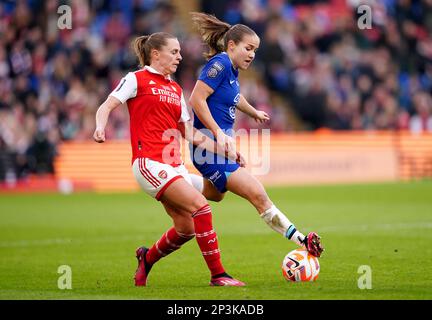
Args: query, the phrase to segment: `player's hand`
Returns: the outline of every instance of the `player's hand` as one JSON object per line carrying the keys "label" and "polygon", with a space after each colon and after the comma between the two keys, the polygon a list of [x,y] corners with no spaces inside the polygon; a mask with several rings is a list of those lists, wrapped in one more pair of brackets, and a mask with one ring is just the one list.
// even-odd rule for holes
{"label": "player's hand", "polygon": [[93,137],[96,142],[101,143],[105,142],[105,130],[96,128],[95,132],[94,133]]}
{"label": "player's hand", "polygon": [[241,152],[237,152],[237,157],[236,162],[242,167],[246,167],[246,161],[244,157],[239,153]]}
{"label": "player's hand", "polygon": [[231,137],[221,132],[219,132],[217,138],[217,142],[224,150],[226,155],[227,154],[236,154],[235,140]]}
{"label": "player's hand", "polygon": [[257,110],[255,115],[254,118],[257,123],[264,123],[270,120],[270,116],[265,112],[263,111]]}

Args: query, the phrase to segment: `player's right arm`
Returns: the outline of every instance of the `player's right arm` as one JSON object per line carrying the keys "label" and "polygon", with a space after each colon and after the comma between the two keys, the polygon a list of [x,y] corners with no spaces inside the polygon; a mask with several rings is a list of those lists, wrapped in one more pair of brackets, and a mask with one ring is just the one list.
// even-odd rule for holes
{"label": "player's right arm", "polygon": [[207,99],[214,91],[211,87],[202,81],[198,80],[192,92],[190,97],[189,102],[193,109],[195,113],[203,124],[208,129],[212,132],[213,136],[217,137],[218,132],[221,130],[211,114],[209,107],[207,103]]}
{"label": "player's right arm", "polygon": [[96,113],[96,128],[93,137],[96,142],[101,143],[105,141],[105,128],[108,121],[109,115],[114,109],[122,104],[122,102],[116,98],[112,96],[108,96],[106,100],[98,109]]}
{"label": "player's right arm", "polygon": [[98,109],[96,113],[96,128],[93,137],[96,142],[101,143],[105,141],[105,128],[107,124],[109,116],[112,110],[113,110],[125,102],[129,99],[135,97],[137,93],[137,82],[135,74],[130,72],[123,78],[121,80],[117,87],[113,90],[106,100]]}
{"label": "player's right arm", "polygon": [[240,164],[240,166],[245,167],[246,163],[245,158],[238,151],[234,152],[223,149],[218,147],[214,140],[205,135],[200,131],[193,127],[192,121],[188,120],[190,121],[183,122],[179,125],[179,129],[183,137],[189,142],[201,148],[209,151],[213,153],[218,154],[223,157],[227,157],[227,158]]}
{"label": "player's right arm", "polygon": [[211,87],[204,82],[198,79],[190,97],[189,102],[193,109],[196,115],[208,130],[209,129],[220,145],[224,147],[227,152],[236,154],[235,144],[234,140],[229,136],[226,135],[220,128],[217,123],[214,119],[210,111],[209,107],[207,103],[207,99],[214,91]]}

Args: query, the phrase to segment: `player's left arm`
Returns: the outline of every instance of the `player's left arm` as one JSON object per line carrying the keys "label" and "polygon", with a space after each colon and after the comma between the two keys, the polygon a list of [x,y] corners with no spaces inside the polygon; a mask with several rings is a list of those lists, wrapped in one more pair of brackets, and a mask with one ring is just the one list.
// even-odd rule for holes
{"label": "player's left arm", "polygon": [[270,118],[269,116],[266,112],[255,109],[246,99],[241,93],[240,95],[240,99],[238,104],[237,105],[237,109],[238,109],[244,113],[255,119],[256,122],[263,123],[271,119]]}

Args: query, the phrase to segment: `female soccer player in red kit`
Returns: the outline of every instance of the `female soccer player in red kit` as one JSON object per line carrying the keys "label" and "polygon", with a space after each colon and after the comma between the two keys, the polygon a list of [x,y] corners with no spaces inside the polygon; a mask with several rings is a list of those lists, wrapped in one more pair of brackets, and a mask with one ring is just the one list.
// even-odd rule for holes
{"label": "female soccer player in red kit", "polygon": [[169,77],[177,68],[182,59],[178,40],[173,35],[161,32],[139,37],[134,41],[134,49],[142,68],[127,74],[99,108],[96,114],[96,129],[94,133],[94,140],[99,143],[105,141],[105,128],[111,111],[126,101],[130,117],[130,129],[132,152],[132,170],[137,181],[146,193],[160,201],[172,219],[174,226],[165,232],[151,248],[141,247],[136,250],[138,265],[135,275],[135,286],[146,286],[148,275],[153,265],[160,259],[178,249],[195,236],[202,254],[211,273],[210,286],[244,286],[242,282],[234,279],[226,273],[221,261],[221,257],[216,234],[212,224],[212,211],[205,198],[191,184],[189,175],[180,158],[180,134],[184,137],[196,138],[207,143],[205,149],[216,150],[216,144],[202,135],[190,133],[193,129],[180,86]]}

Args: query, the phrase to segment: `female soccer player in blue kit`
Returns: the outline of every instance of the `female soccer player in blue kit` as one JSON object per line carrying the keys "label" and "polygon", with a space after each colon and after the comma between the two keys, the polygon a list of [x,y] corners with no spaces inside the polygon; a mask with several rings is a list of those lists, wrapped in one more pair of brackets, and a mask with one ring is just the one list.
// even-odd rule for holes
{"label": "female soccer player in blue kit", "polygon": [[[260,39],[253,30],[243,24],[230,25],[221,21],[214,16],[203,13],[193,12],[192,19],[210,50],[207,55],[208,61],[201,72],[189,100],[194,112],[194,127],[206,134],[216,139],[219,145],[225,146],[227,150],[235,149],[232,133],[236,108],[262,123],[270,119],[265,112],[257,110],[247,102],[240,92],[240,87],[238,79],[239,70],[246,70],[253,60],[260,43]],[[194,186],[200,190],[207,199],[215,201],[221,201],[228,190],[246,199],[255,207],[262,218],[271,228],[296,244],[305,248],[314,256],[319,257],[323,250],[319,236],[313,231],[305,237],[271,201],[261,183],[252,175],[238,164],[224,159],[193,146],[191,154],[194,165],[203,176],[205,181],[193,177]]]}

